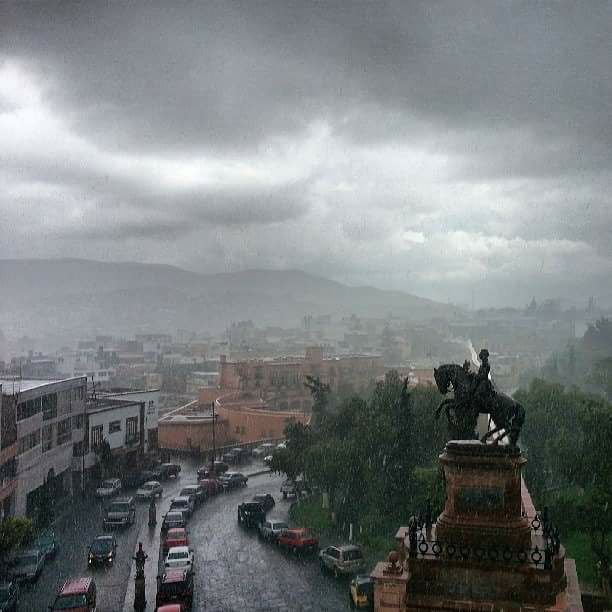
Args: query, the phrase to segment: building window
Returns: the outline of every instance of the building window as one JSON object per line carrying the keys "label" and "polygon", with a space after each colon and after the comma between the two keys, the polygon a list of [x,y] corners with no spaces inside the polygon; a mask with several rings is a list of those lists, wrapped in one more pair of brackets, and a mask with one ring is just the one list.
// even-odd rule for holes
{"label": "building window", "polygon": [[42,452],[44,453],[49,451],[53,446],[53,425],[52,424],[43,426],[42,431]]}
{"label": "building window", "polygon": [[138,441],[138,417],[130,417],[126,419],[126,444],[130,444],[134,443]]}
{"label": "building window", "polygon": [[40,443],[40,429],[39,429],[23,437],[18,440],[18,454],[21,454],[39,445]]}
{"label": "building window", "polygon": [[91,446],[94,450],[102,443],[103,439],[103,425],[98,425],[91,428]]}
{"label": "building window", "polygon": [[109,422],[109,434],[110,434],[121,431],[121,422],[122,421],[119,420],[115,421]]}
{"label": "building window", "polygon": [[39,397],[19,404],[17,408],[17,421],[20,421],[24,419],[29,418],[40,412],[41,408],[41,398]]}
{"label": "building window", "polygon": [[85,454],[86,448],[83,442],[81,440],[80,442],[74,443],[73,446],[73,457],[81,457]]}
{"label": "building window", "polygon": [[236,425],[235,428],[235,434],[240,434],[240,431],[241,429],[239,425]]}
{"label": "building window", "polygon": [[72,425],[73,429],[79,429],[79,430],[83,428],[84,420],[84,416],[83,414],[79,414],[73,417],[73,423]]}
{"label": "building window", "polygon": [[58,423],[57,446],[61,445],[71,440],[71,417],[63,420]]}
{"label": "building window", "polygon": [[51,394],[47,394],[42,397],[42,402],[43,420],[48,420],[57,417],[57,396],[56,392]]}

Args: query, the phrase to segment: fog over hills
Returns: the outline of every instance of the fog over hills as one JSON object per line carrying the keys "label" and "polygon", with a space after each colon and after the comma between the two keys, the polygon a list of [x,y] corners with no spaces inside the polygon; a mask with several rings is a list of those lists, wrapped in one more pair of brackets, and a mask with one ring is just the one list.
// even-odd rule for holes
{"label": "fog over hills", "polygon": [[295,270],[279,271],[257,270],[205,275],[166,265],[134,263],[108,263],[78,259],[5,260],[0,260],[0,278],[2,282],[2,308],[0,312],[0,328],[7,337],[15,338],[23,335],[70,340],[96,333],[132,334],[147,331],[174,332],[178,329],[219,332],[233,321],[251,319],[258,325],[297,326],[306,313],[382,317],[389,314],[419,320],[451,314],[452,307],[401,292],[380,290],[372,287],[353,287]]}

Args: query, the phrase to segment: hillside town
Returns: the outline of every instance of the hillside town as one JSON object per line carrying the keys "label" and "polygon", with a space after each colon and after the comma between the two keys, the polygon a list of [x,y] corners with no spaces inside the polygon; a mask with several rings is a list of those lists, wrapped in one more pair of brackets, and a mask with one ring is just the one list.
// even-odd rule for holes
{"label": "hillside town", "polygon": [[0,612],[344,612],[612,612],[612,286],[612,2],[375,0],[235,0],[0,1]]}

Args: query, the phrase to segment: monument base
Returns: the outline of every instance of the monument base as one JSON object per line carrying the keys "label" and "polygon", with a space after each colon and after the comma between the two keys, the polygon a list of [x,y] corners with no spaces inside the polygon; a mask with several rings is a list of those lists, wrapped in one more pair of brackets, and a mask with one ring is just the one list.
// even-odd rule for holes
{"label": "monument base", "polygon": [[526,461],[518,448],[505,445],[485,444],[475,440],[458,440],[448,442],[440,458],[445,480],[447,497],[444,510],[437,521],[437,537],[440,541],[461,543],[473,546],[479,545],[518,548],[528,547],[531,539],[529,520],[523,515],[521,503],[521,470]]}

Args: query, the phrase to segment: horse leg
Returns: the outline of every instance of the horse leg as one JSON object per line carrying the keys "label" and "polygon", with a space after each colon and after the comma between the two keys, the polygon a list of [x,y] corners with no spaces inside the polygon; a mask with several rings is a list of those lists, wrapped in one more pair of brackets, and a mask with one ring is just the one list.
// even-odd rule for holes
{"label": "horse leg", "polygon": [[446,414],[448,419],[449,414],[449,410],[448,406],[454,402],[454,400],[450,398],[447,398],[442,401],[439,405],[437,409],[435,414],[435,418],[438,419],[443,408],[445,408]]}

